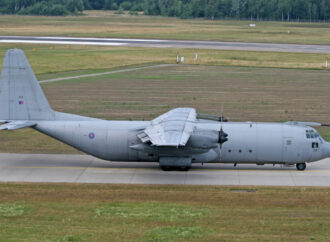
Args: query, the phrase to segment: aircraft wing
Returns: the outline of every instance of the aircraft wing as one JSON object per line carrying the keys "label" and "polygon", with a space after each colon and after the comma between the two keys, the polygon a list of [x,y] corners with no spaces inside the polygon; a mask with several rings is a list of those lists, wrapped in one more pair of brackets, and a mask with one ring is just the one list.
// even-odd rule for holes
{"label": "aircraft wing", "polygon": [[312,122],[307,122],[293,121],[289,121],[284,123],[289,125],[304,126],[321,126],[321,124],[320,123]]}
{"label": "aircraft wing", "polygon": [[155,146],[185,146],[190,137],[193,132],[195,127],[196,115],[196,110],[192,108],[177,108],[173,109],[166,113],[161,115],[155,119],[151,121],[150,125],[145,128],[138,136],[143,143],[149,142]]}
{"label": "aircraft wing", "polygon": [[324,126],[329,127],[330,125],[330,124],[326,124],[314,122],[307,122],[293,121],[289,121],[284,123],[289,125],[304,126]]}
{"label": "aircraft wing", "polygon": [[32,126],[36,125],[36,122],[26,121],[13,121],[11,122],[10,122],[0,125],[0,130],[14,130],[28,127],[32,127]]}

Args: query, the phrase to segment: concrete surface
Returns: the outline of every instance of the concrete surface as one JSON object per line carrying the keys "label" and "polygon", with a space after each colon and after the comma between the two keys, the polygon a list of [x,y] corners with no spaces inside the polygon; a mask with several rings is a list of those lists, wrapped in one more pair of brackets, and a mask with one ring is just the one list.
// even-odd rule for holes
{"label": "concrete surface", "polygon": [[260,185],[283,186],[330,186],[330,159],[325,159],[321,161],[307,164],[307,169],[304,171],[298,171],[293,167],[286,167],[279,165],[274,167],[271,165],[260,166],[254,165],[238,165],[234,167],[230,164],[194,164],[191,170],[187,172],[175,171],[165,172],[159,169],[158,163],[134,162],[111,162],[105,161],[86,155],[60,155],[38,154],[0,154],[0,182],[62,182],[85,183],[114,183],[137,184],[179,184],[202,185]]}

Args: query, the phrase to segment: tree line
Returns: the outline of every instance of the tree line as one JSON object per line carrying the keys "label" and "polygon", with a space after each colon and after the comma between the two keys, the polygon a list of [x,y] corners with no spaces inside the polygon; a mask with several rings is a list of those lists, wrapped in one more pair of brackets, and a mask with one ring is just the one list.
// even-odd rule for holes
{"label": "tree line", "polygon": [[83,0],[0,0],[0,13],[5,14],[15,14],[32,15],[55,16],[61,16],[71,14],[78,14],[84,10],[84,4]]}
{"label": "tree line", "polygon": [[97,10],[116,10],[117,14],[127,10],[132,14],[142,13],[148,15],[156,15],[185,18],[196,18],[219,19],[229,18],[236,19],[270,20],[293,21],[330,21],[330,0],[0,0],[0,13],[7,14],[53,15],[79,14],[84,10],[96,9]]}

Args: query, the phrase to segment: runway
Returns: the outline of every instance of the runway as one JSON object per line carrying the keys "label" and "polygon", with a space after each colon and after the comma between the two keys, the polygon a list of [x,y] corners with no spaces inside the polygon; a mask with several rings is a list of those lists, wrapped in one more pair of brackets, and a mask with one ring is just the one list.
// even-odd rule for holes
{"label": "runway", "polygon": [[67,37],[43,37],[21,36],[0,36],[0,43],[21,43],[44,44],[66,44],[89,45],[114,46],[148,47],[165,48],[184,48],[203,49],[226,50],[237,50],[260,51],[285,52],[315,53],[330,54],[330,45],[311,45],[289,44],[258,43],[232,42],[208,41],[177,40],[168,40],[146,39],[130,39],[108,38],[89,38]]}
{"label": "runway", "polygon": [[278,165],[274,167],[271,165],[260,166],[252,165],[237,165],[237,166],[222,164],[194,164],[191,170],[184,172],[177,171],[165,172],[160,170],[157,163],[133,162],[135,163],[121,162],[111,162],[105,161],[86,155],[59,155],[37,154],[0,154],[0,182],[48,182],[81,183],[107,183],[138,184],[170,184],[203,185],[259,185],[282,186],[330,186],[330,159],[325,159],[318,162],[307,164],[307,169],[304,171],[298,171],[293,167],[286,167]]}

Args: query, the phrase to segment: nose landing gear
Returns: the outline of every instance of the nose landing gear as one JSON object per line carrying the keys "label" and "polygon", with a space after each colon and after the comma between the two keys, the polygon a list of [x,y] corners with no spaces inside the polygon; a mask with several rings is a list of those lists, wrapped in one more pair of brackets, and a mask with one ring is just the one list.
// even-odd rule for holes
{"label": "nose landing gear", "polygon": [[304,171],[306,168],[306,163],[297,163],[296,166],[297,170],[300,171]]}

